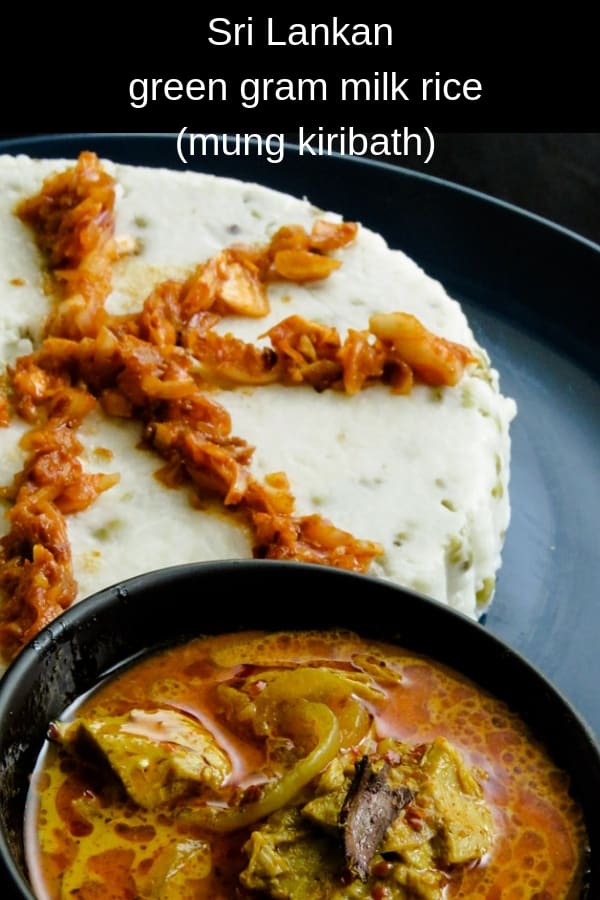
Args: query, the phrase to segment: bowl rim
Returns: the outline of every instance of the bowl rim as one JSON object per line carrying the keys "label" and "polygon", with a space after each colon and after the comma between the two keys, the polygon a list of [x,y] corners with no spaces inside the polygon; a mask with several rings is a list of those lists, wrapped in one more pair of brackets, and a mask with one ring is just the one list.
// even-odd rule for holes
{"label": "bowl rim", "polygon": [[[425,608],[436,611],[436,615],[461,622],[465,633],[481,636],[473,639],[487,642],[488,646],[512,659],[546,685],[558,701],[569,709],[570,714],[598,751],[600,758],[600,742],[585,719],[572,702],[543,670],[505,640],[487,629],[481,622],[473,619],[464,613],[412,588],[388,581],[378,576],[302,562],[259,559],[231,559],[178,564],[151,570],[135,575],[101,589],[73,604],[43,628],[20,652],[0,677],[0,702],[6,689],[16,683],[42,653],[46,653],[60,641],[68,630],[79,626],[82,620],[89,620],[108,608],[112,608],[124,595],[143,593],[151,583],[170,583],[189,578],[193,579],[214,573],[251,570],[311,572],[314,577],[327,576],[347,578],[378,588],[382,585],[400,596],[408,597]],[[243,630],[236,626],[232,630]]]}

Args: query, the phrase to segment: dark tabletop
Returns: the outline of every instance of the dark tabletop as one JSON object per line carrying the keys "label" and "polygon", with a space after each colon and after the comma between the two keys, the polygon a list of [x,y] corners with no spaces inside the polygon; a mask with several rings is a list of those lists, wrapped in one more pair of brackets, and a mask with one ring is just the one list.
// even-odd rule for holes
{"label": "dark tabletop", "polygon": [[462,133],[464,134],[437,134],[435,155],[428,165],[404,159],[402,165],[488,193],[552,220],[600,244],[600,133]]}

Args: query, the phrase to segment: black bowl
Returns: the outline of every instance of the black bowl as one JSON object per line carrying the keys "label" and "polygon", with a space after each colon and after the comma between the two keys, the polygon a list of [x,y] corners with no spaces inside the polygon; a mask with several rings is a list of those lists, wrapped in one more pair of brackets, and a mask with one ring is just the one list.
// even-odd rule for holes
{"label": "black bowl", "polygon": [[523,717],[563,769],[570,773],[574,795],[583,806],[591,847],[588,898],[600,897],[600,752],[586,726],[559,693],[529,663],[478,624],[434,601],[374,578],[306,564],[261,561],[232,561],[179,566],[140,576],[104,590],[73,607],[48,626],[21,653],[0,682],[0,895],[3,900],[35,900],[26,877],[23,841],[23,820],[29,777],[44,741],[48,722],[61,713],[70,702],[93,686],[111,669],[137,654],[195,636],[247,629],[287,630],[343,627],[369,637],[391,641],[448,664],[505,701]]}

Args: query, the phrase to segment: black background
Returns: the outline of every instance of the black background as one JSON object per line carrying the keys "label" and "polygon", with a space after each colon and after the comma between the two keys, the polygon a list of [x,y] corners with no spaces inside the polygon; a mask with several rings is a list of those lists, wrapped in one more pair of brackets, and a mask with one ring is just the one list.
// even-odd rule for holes
{"label": "black background", "polygon": [[437,152],[428,167],[408,159],[404,165],[486,192],[550,219],[600,244],[600,133],[470,133],[437,135]]}

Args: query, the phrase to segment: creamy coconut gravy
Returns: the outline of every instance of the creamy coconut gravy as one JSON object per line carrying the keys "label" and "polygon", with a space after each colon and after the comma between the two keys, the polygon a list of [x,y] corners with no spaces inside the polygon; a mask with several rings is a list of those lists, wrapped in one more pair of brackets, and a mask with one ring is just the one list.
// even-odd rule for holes
{"label": "creamy coconut gravy", "polygon": [[526,898],[546,900],[579,896],[587,840],[581,812],[569,793],[569,781],[510,709],[455,672],[398,647],[365,641],[349,633],[248,634],[202,638],[140,661],[103,685],[49,730],[53,739],[36,769],[28,806],[26,839],[31,880],[39,898],[229,898],[260,897],[316,898]]}

